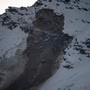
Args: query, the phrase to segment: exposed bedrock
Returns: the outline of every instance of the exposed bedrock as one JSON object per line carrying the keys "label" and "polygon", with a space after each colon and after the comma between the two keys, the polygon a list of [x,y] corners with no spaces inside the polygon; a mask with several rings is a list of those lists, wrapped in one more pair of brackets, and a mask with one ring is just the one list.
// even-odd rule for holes
{"label": "exposed bedrock", "polygon": [[59,60],[57,61],[58,56],[62,53],[71,41],[72,39],[72,37],[62,32],[64,24],[64,16],[62,15],[57,15],[52,11],[54,10],[46,9],[41,9],[43,10],[39,10],[36,14],[34,22],[33,20],[33,25],[32,29],[29,30],[29,35],[27,39],[27,47],[25,51],[24,50],[23,55],[27,57],[28,59],[27,63],[26,63],[24,71],[14,82],[9,85],[5,90],[29,90],[31,87],[36,86],[43,82],[51,76],[52,76],[52,72],[58,67]]}

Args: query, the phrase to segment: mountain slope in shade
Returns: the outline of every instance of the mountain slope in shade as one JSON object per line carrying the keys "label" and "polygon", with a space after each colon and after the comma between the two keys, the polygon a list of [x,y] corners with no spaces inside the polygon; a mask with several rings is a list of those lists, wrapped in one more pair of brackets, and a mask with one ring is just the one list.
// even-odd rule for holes
{"label": "mountain slope in shade", "polygon": [[[33,86],[37,86],[40,85],[38,90],[89,90],[90,88],[90,69],[89,71],[90,63],[90,11],[90,2],[89,0],[83,1],[85,0],[39,0],[31,7],[20,7],[22,8],[9,7],[4,14],[0,16],[0,88],[3,90],[29,90],[38,89]],[[60,63],[60,67],[59,68],[53,76],[53,72],[58,68],[58,63]],[[42,84],[40,83],[45,82]]]}

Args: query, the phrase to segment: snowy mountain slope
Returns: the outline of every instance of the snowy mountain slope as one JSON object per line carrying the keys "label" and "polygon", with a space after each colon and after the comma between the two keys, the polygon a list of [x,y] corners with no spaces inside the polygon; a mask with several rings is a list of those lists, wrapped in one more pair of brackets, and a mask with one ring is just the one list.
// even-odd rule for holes
{"label": "snowy mountain slope", "polygon": [[[2,27],[0,24],[0,78],[1,78],[0,82],[1,82],[3,77],[3,81],[1,85],[0,86],[1,86],[6,83],[7,84],[9,84],[9,82],[12,82],[8,79],[13,78],[10,80],[14,80],[18,75],[19,74],[23,72],[24,62],[25,62],[24,59],[22,59],[21,55],[22,51],[26,48],[26,41],[28,34],[26,34],[20,30],[20,28],[18,27],[13,30],[13,31],[7,28],[8,27]],[[17,71],[15,68],[15,67],[19,69]],[[20,58],[21,59],[23,60],[21,62]]]}
{"label": "snowy mountain slope", "polygon": [[[72,42],[65,51],[67,51],[66,52],[62,59],[62,64],[61,62],[60,67],[56,73],[43,84],[40,86],[38,90],[90,90],[90,69],[89,71],[90,65],[90,47],[86,47],[88,46],[85,43],[86,42],[88,41],[88,45],[89,46],[90,46],[90,1],[88,0],[75,0],[80,2],[73,3],[73,0],[69,4],[65,4],[60,2],[60,4],[61,5],[53,7],[57,2],[53,0],[52,3],[52,5],[49,4],[48,7],[53,8],[57,13],[64,14],[65,18],[64,33],[68,33],[69,35],[74,36],[74,38]],[[84,10],[82,9],[83,7],[84,9]]]}
{"label": "snowy mountain slope", "polygon": [[[33,8],[29,8],[30,12],[31,13],[25,11],[29,9],[27,7],[27,9],[23,7],[22,6],[19,10],[19,8],[13,8],[15,7],[11,8],[11,7],[5,11],[7,12],[5,13],[4,14],[0,16],[0,87],[6,87],[8,85],[14,80],[23,72],[24,68],[26,62],[23,56],[22,55],[23,51],[25,50],[27,46],[27,42],[25,41],[27,41],[28,33],[26,33],[19,27],[24,27],[25,25],[26,24],[22,22],[25,22],[27,20],[27,16],[28,14],[26,13],[29,13],[32,18],[34,17],[34,11],[32,14]],[[31,20],[29,20],[29,24],[30,23],[33,21]],[[32,19],[29,16],[28,17],[30,19]],[[26,15],[23,15],[24,14]]]}
{"label": "snowy mountain slope", "polygon": [[61,62],[60,67],[56,73],[43,84],[40,86],[38,90],[89,90],[90,88],[90,69],[89,71],[90,65],[90,48],[86,48],[85,45],[85,43],[83,49],[85,49],[85,51],[88,51],[88,54],[84,53],[85,54],[81,54],[79,51],[75,50],[74,44],[75,46],[75,40],[73,40],[73,41],[68,48],[67,50],[66,48],[66,53],[62,59],[62,64]]}
{"label": "snowy mountain slope", "polygon": [[[73,36],[73,39],[67,49],[65,49],[63,57],[59,56],[60,64],[60,66],[56,73],[44,83],[43,84],[39,86],[38,90],[89,90],[90,88],[90,76],[89,78],[90,72],[89,68],[90,66],[90,21],[90,0],[38,0],[37,4],[36,2],[32,7],[26,7],[28,8],[23,7],[19,8],[11,7],[8,8],[4,14],[0,16],[0,77],[1,87],[3,86],[7,86],[20,75],[23,73],[27,59],[21,55],[27,46],[27,41],[26,43],[29,34],[28,33],[32,28],[30,27],[33,27],[33,20],[36,20],[35,16],[38,11],[44,9],[52,9],[58,15],[63,15],[64,17],[64,28],[63,33]],[[3,78],[3,83],[2,81]]]}

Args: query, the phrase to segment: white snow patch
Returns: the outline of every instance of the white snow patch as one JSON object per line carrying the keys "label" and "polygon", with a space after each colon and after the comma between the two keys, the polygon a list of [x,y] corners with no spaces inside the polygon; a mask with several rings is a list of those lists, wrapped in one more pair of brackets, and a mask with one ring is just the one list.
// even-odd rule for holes
{"label": "white snow patch", "polygon": [[22,49],[23,51],[26,47],[26,41],[28,34],[25,33],[18,27],[13,30],[8,30],[8,29],[4,27],[5,28],[1,27],[0,28],[0,57],[2,57],[2,56],[7,54],[7,57],[11,56],[10,57],[15,55],[15,51],[16,53],[17,49]]}

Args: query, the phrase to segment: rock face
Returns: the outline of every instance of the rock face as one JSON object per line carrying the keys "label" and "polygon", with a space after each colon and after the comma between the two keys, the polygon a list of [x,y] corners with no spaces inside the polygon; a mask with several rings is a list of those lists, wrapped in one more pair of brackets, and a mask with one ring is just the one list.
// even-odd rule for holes
{"label": "rock face", "polygon": [[24,72],[15,80],[6,88],[3,90],[28,90],[32,87],[38,85],[43,82],[51,76],[54,71],[58,66],[59,61],[57,61],[58,56],[63,53],[65,49],[68,45],[72,39],[72,37],[62,32],[64,24],[64,16],[62,15],[56,15],[53,10],[49,9],[40,9],[36,14],[34,22],[33,20],[33,25],[31,29],[26,31],[30,34],[29,35],[27,39],[27,47],[25,51],[24,51],[22,55],[26,57],[27,57],[28,60],[25,66]]}

